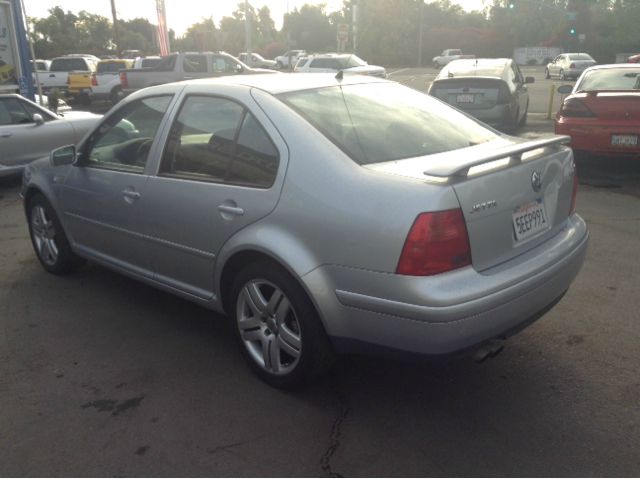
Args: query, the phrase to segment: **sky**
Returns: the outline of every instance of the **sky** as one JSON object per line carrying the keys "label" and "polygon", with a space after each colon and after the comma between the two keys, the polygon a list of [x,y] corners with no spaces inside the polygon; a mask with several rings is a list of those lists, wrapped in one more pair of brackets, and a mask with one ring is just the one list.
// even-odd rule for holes
{"label": "sky", "polygon": [[[204,18],[212,17],[217,24],[222,17],[231,15],[241,0],[165,0],[168,27],[174,30],[178,36],[182,35],[188,27]],[[70,10],[74,13],[84,10],[107,17],[111,19],[111,0],[28,0],[24,2],[27,15],[31,17],[47,17],[49,9],[55,6],[60,6],[66,11]],[[328,13],[342,8],[343,0],[250,0],[251,5],[257,8],[268,6],[277,29],[281,28],[283,15],[290,9],[299,8],[306,3],[313,4],[322,3],[326,4]],[[115,0],[118,19],[127,20],[138,17],[146,18],[153,23],[157,22],[155,6],[155,0]],[[483,0],[452,0],[467,10],[477,10],[483,8]]]}

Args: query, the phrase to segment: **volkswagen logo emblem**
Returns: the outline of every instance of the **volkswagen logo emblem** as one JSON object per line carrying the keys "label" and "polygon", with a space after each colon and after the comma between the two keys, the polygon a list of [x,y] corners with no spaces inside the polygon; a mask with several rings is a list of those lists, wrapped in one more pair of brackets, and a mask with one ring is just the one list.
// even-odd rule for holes
{"label": "volkswagen logo emblem", "polygon": [[542,176],[540,172],[535,170],[534,170],[531,177],[531,184],[534,191],[534,192],[538,192],[541,190],[542,186]]}

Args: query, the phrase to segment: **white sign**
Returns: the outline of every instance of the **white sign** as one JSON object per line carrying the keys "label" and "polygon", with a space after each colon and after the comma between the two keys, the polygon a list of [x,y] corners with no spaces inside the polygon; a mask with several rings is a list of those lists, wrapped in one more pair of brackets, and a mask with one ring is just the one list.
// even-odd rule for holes
{"label": "white sign", "polygon": [[8,85],[14,87],[17,83],[15,63],[16,58],[13,39],[13,33],[11,12],[10,5],[4,2],[0,2],[0,87]]}

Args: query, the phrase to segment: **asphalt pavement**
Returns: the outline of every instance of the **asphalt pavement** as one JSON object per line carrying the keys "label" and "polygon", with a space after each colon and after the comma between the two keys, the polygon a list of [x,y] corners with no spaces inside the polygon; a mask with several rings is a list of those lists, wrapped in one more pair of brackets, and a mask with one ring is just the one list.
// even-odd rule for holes
{"label": "asphalt pavement", "polygon": [[[382,358],[344,356],[331,373],[302,391],[286,393],[264,385],[249,371],[234,341],[228,319],[90,263],[72,276],[56,277],[43,271],[32,251],[16,180],[0,180],[0,473],[4,476],[599,476],[640,476],[638,449],[640,441],[640,317],[638,309],[640,214],[640,167],[630,162],[599,159],[580,160],[581,182],[576,209],[588,222],[592,238],[584,268],[560,304],[535,324],[509,340],[502,354],[479,365],[468,358],[442,363],[399,362]],[[550,134],[553,123],[543,119],[529,123],[524,135]]]}

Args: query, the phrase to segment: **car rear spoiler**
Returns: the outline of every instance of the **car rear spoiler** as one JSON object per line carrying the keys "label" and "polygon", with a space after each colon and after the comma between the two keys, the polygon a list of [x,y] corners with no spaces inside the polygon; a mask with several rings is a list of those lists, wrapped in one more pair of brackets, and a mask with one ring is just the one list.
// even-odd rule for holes
{"label": "car rear spoiler", "polygon": [[551,137],[528,141],[505,147],[482,155],[473,159],[469,159],[463,157],[445,164],[434,165],[426,169],[423,174],[427,176],[440,178],[463,177],[467,177],[469,170],[473,167],[492,162],[501,159],[510,158],[511,163],[520,163],[521,159],[522,153],[533,150],[547,147],[555,145],[563,145],[569,143],[571,139],[569,136],[561,135],[556,135]]}

